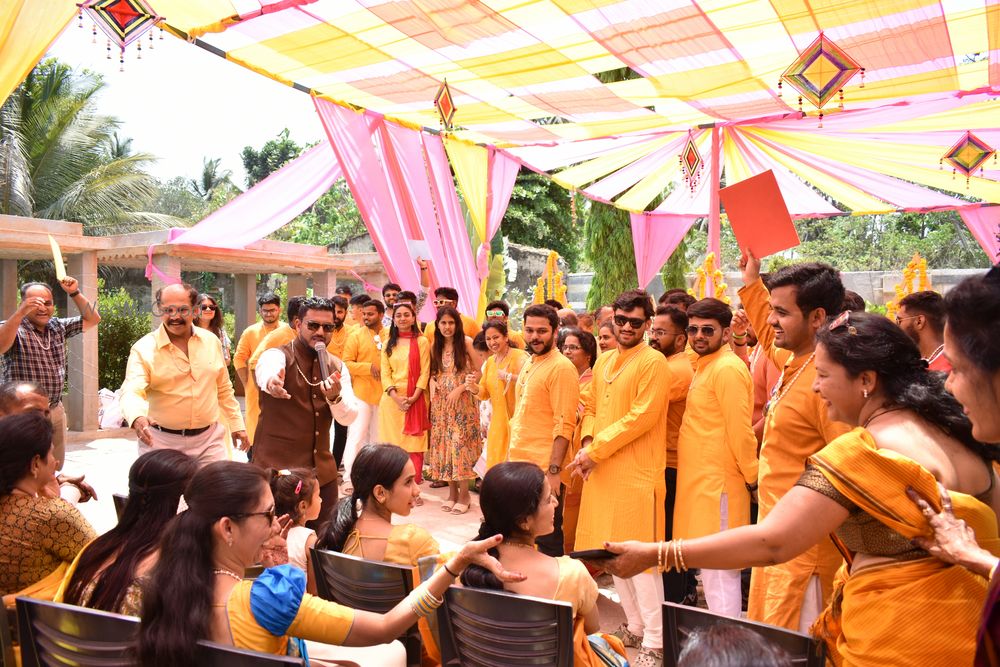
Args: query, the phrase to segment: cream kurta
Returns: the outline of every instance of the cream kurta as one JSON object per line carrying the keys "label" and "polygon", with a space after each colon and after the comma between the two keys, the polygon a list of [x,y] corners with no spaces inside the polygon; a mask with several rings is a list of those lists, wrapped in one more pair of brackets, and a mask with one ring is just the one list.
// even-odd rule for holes
{"label": "cream kurta", "polygon": [[752,384],[747,365],[732,352],[728,345],[723,345],[718,351],[701,357],[688,396],[678,442],[678,480],[673,522],[673,538],[694,538],[719,532],[721,494],[727,494],[729,529],[749,524],[750,495],[745,485],[756,483],[758,475],[757,444],[750,421],[752,412]]}
{"label": "cream kurta", "polygon": [[495,355],[491,355],[484,364],[482,376],[479,382],[479,392],[478,397],[482,400],[489,400],[492,408],[492,414],[486,442],[487,452],[487,469],[498,463],[504,462],[507,458],[510,436],[510,420],[515,410],[515,388],[513,380],[506,382],[500,380],[497,372],[501,370],[516,375],[520,372],[530,356],[522,350],[510,347],[504,359],[498,363]]}
{"label": "cream kurta", "polygon": [[411,339],[400,338],[392,352],[392,357],[387,356],[385,346],[381,353],[381,381],[383,392],[378,409],[379,429],[379,440],[386,443],[396,444],[412,454],[427,451],[428,437],[426,432],[416,435],[403,434],[406,413],[400,410],[394,399],[384,392],[393,386],[400,395],[406,396],[409,371],[409,347],[415,340],[419,346],[421,371],[415,387],[423,389],[426,403],[429,403],[428,387],[430,374],[430,345],[424,337],[418,335]]}
{"label": "cream kurta", "polygon": [[[758,281],[739,290],[740,299],[757,334],[760,345],[777,367],[785,370],[776,390],[781,401],[771,400],[771,407],[766,413],[763,439],[761,448],[758,497],[759,507],[758,521],[762,521],[779,500],[796,482],[804,471],[807,458],[850,429],[846,424],[829,420],[824,402],[812,388],[816,376],[814,363],[810,363],[792,384],[792,380],[808,359],[796,359],[789,351],[775,348],[773,328],[766,323],[769,313],[769,295],[762,282]],[[799,630],[799,618],[806,587],[812,574],[820,577],[824,605],[829,601],[834,576],[843,559],[830,540],[824,540],[802,554],[781,565],[753,569],[747,618],[794,630]]]}
{"label": "cream kurta", "polygon": [[687,398],[694,372],[687,353],[683,350],[667,358],[671,373],[670,381],[669,402],[666,419],[667,428],[666,441],[666,467],[677,468],[677,446],[681,424],[686,408]]}
{"label": "cream kurta", "polygon": [[381,350],[388,339],[388,331],[380,328],[376,333],[364,326],[358,326],[349,334],[343,350],[342,360],[346,365],[351,374],[355,395],[361,400],[370,405],[377,406],[381,400],[382,390],[381,380],[372,377],[371,370],[372,366],[380,370],[381,366]]}
{"label": "cream kurta", "polygon": [[664,356],[643,342],[631,349],[609,351],[599,357],[593,370],[593,379],[584,389],[581,397],[584,407],[582,438],[593,437],[593,441],[583,449],[596,464],[583,486],[575,549],[582,550],[602,547],[605,541],[639,540],[648,542],[664,539],[664,525],[666,412],[670,385],[670,369]]}
{"label": "cream kurta", "polygon": [[[236,370],[247,369],[249,360],[259,345],[268,334],[277,329],[281,322],[267,324],[261,321],[246,328],[241,335],[233,357],[233,365]],[[259,397],[259,391],[253,378],[253,372],[247,372],[248,381],[244,384],[245,406],[245,421],[247,436],[252,440],[260,414]]]}

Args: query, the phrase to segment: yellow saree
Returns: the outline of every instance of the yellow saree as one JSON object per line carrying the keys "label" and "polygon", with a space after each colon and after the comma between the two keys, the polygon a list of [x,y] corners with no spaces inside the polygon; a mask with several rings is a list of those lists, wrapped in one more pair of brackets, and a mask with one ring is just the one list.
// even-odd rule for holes
{"label": "yellow saree", "polygon": [[[838,572],[832,602],[816,622],[811,631],[827,643],[831,661],[838,667],[866,665],[911,665],[953,667],[972,664],[979,616],[987,590],[987,581],[963,568],[929,557],[912,560],[883,562],[849,572],[847,565]],[[869,515],[906,538],[932,534],[925,518],[905,493],[910,486],[926,499],[939,499],[935,477],[914,461],[892,451],[879,449],[870,433],[859,427],[831,442],[810,459],[834,487]],[[997,518],[991,508],[969,495],[951,491],[955,514],[975,530],[980,546],[1000,555]]]}

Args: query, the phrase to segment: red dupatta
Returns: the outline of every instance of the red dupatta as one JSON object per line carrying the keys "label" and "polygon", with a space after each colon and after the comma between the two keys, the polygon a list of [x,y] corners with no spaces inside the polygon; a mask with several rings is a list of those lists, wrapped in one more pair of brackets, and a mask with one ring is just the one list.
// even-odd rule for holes
{"label": "red dupatta", "polygon": [[[429,430],[430,426],[427,402],[423,390],[416,400],[410,406],[405,415],[403,433],[407,435],[420,435]],[[421,363],[418,337],[420,333],[412,332],[399,332],[398,339],[409,339],[408,373],[407,384],[407,397],[412,396],[415,391],[417,381],[421,374]]]}

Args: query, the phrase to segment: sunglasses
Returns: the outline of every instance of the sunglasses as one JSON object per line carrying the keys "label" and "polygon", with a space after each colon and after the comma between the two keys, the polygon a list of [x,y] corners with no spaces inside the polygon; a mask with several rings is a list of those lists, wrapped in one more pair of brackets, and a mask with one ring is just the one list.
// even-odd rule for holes
{"label": "sunglasses", "polygon": [[207,304],[200,307],[202,311],[206,311],[213,312],[215,311],[219,308],[216,306]]}
{"label": "sunglasses", "polygon": [[710,337],[714,335],[717,330],[716,327],[707,325],[699,326],[692,325],[687,327],[686,331],[689,336],[696,336],[699,332],[706,337]]}
{"label": "sunglasses", "polygon": [[318,331],[321,327],[325,333],[332,333],[335,329],[335,325],[331,323],[321,323],[313,321],[308,321],[304,323],[308,330],[312,332]]}
{"label": "sunglasses", "polygon": [[842,313],[831,322],[828,328],[829,331],[833,331],[842,326],[846,326],[849,334],[852,335],[857,335],[857,330],[854,326],[850,324],[850,319],[851,311],[847,310]]}
{"label": "sunglasses", "polygon": [[231,519],[241,519],[256,516],[262,516],[266,518],[269,524],[275,520],[276,514],[275,508],[273,507],[270,509],[265,511],[244,513],[229,515]]}
{"label": "sunglasses", "polygon": [[438,307],[448,305],[452,303],[454,303],[450,300],[436,299],[432,302],[434,306]]}
{"label": "sunglasses", "polygon": [[627,323],[634,331],[639,329],[648,321],[644,318],[636,318],[619,315],[615,315],[613,319],[615,324],[620,327],[624,327]]}
{"label": "sunglasses", "polygon": [[489,310],[485,313],[488,318],[500,318],[505,316],[505,313],[501,310]]}
{"label": "sunglasses", "polygon": [[153,310],[154,314],[159,317],[165,316],[172,317],[177,316],[186,317],[192,314],[193,310],[190,306],[186,306],[176,307],[172,306],[164,307],[156,306]]}
{"label": "sunglasses", "polygon": [[920,315],[909,316],[903,317],[899,317],[899,315],[895,316],[895,322],[898,326],[901,322],[909,319],[913,319],[922,316]]}

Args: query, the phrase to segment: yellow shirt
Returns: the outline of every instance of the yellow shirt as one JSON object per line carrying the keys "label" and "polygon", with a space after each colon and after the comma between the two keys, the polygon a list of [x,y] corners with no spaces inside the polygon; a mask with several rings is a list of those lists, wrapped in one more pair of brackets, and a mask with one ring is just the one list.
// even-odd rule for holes
{"label": "yellow shirt", "polygon": [[273,331],[266,335],[253,352],[248,361],[247,366],[252,377],[260,357],[266,350],[280,347],[292,341],[297,335],[295,330],[290,327],[287,323],[282,323]]}
{"label": "yellow shirt", "polygon": [[491,355],[484,364],[482,376],[479,382],[478,399],[483,400],[490,400],[492,411],[487,438],[487,469],[507,459],[510,436],[510,421],[515,409],[515,380],[505,382],[500,380],[498,374],[500,370],[516,375],[521,372],[529,357],[527,353],[520,349],[508,348],[508,352],[502,361],[498,363],[495,355]]}
{"label": "yellow shirt", "polygon": [[666,466],[677,469],[677,448],[680,429],[687,402],[687,396],[694,373],[689,357],[684,350],[666,359],[671,372],[670,379],[669,404],[667,410],[666,422],[667,426],[666,443]]}
{"label": "yellow shirt", "polygon": [[[775,347],[773,328],[766,323],[770,311],[768,291],[759,280],[739,290],[739,296],[758,338],[758,344],[783,373],[776,388],[779,401],[772,399],[770,408],[765,414],[764,432],[760,453],[759,508],[758,521],[762,521],[777,502],[795,483],[804,471],[806,459],[849,430],[848,425],[830,420],[822,399],[812,389],[816,374],[815,365],[806,358],[797,358],[789,351]],[[801,555],[781,565],[754,569],[749,600],[748,617],[753,620],[797,630],[804,593],[810,577],[815,574],[820,576],[825,604],[831,595],[833,576],[843,560],[830,540],[824,540]]]}
{"label": "yellow shirt", "polygon": [[348,337],[357,327],[352,324],[345,323],[340,328],[331,333],[331,339],[327,347],[329,353],[339,358],[342,358],[344,350]]}
{"label": "yellow shirt", "polygon": [[554,345],[546,355],[534,356],[523,366],[515,388],[515,411],[510,423],[511,434],[508,461],[532,461],[544,470],[550,466],[553,442],[557,436],[572,440],[576,422],[576,414],[579,397],[579,377],[575,366]]}
{"label": "yellow shirt", "polygon": [[199,428],[218,422],[222,415],[231,431],[244,431],[244,422],[223,357],[220,339],[207,330],[193,326],[187,356],[171,342],[162,323],[156,330],[142,337],[131,348],[122,389],[121,405],[122,413],[130,426],[139,416],[147,417],[163,427],[173,429],[188,429]]}
{"label": "yellow shirt", "polygon": [[[386,540],[386,547],[381,561],[407,566],[416,567],[420,558],[430,555],[440,554],[440,548],[437,542],[428,531],[415,524],[398,524],[392,526],[390,533]],[[371,541],[377,539],[363,535],[356,528],[347,536],[342,553],[363,558],[370,558],[364,552],[364,539]]]}
{"label": "yellow shirt", "polygon": [[526,344],[522,333],[508,328],[508,342],[509,346],[522,350],[526,350]]}
{"label": "yellow shirt", "polygon": [[[246,369],[250,358],[262,340],[270,333],[278,328],[280,321],[268,325],[262,321],[245,328],[239,340],[233,358],[234,369]],[[260,413],[259,400],[259,391],[250,373],[248,373],[248,380],[244,387],[246,414],[245,418],[248,435],[252,441]]]}
{"label": "yellow shirt", "polygon": [[755,484],[758,477],[757,442],[750,423],[752,412],[752,382],[746,364],[733,353],[727,344],[718,350],[701,358],[690,388],[678,440],[678,476],[673,528],[673,537],[692,538],[717,533],[720,528],[720,500],[723,493],[727,494],[729,528],[749,524],[750,495],[744,484]]}
{"label": "yellow shirt", "polygon": [[[463,329],[463,334],[471,339],[477,335],[482,328],[476,321],[464,314],[460,313],[460,317],[462,321]],[[429,342],[433,343],[435,327],[435,322],[431,321],[426,324],[423,334]]]}
{"label": "yellow shirt", "polygon": [[584,409],[581,434],[584,440],[594,438],[583,450],[596,464],[583,486],[575,549],[582,550],[602,547],[604,542],[630,540],[654,541],[663,539],[665,524],[663,518],[666,421],[665,416],[670,385],[670,369],[663,355],[643,342],[631,348],[612,350],[600,357],[594,365],[592,381],[583,389],[582,398]]}
{"label": "yellow shirt", "polygon": [[380,370],[381,360],[381,350],[388,339],[388,331],[383,329],[373,333],[368,327],[358,326],[349,334],[343,350],[342,359],[348,368],[351,375],[353,389],[356,396],[361,400],[371,405],[377,405],[381,398],[382,390],[381,381],[371,376],[371,369],[373,365]]}

